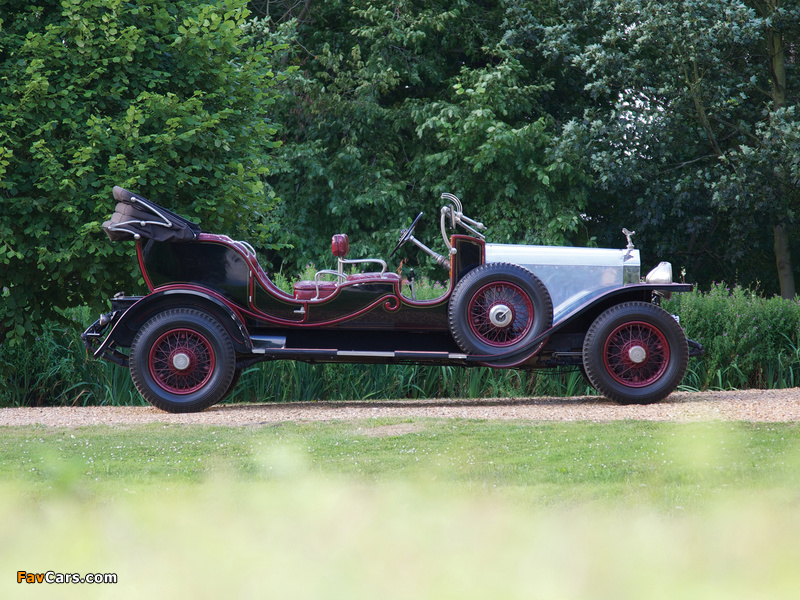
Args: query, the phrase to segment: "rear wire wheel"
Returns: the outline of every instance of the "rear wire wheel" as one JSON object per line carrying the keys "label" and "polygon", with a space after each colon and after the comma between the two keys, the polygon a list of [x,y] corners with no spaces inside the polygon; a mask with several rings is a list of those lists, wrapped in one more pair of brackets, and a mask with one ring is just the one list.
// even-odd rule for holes
{"label": "rear wire wheel", "polygon": [[688,364],[688,346],[684,332],[672,316],[656,305],[643,302],[628,302],[610,308],[597,317],[585,336],[583,350],[583,363],[588,380],[600,393],[621,404],[647,404],[659,401],[669,395],[681,382]]}
{"label": "rear wire wheel", "polygon": [[231,391],[235,376],[235,353],[231,339],[220,323],[205,312],[187,308],[177,308],[158,314],[145,323],[136,335],[132,343],[129,364],[132,379],[137,389],[148,402],[163,410],[175,413],[200,411],[216,403]]}

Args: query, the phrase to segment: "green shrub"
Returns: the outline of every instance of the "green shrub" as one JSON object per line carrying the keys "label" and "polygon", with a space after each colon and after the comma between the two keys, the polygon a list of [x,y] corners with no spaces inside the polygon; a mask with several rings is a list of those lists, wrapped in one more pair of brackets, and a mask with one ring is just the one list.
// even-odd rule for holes
{"label": "green shrub", "polygon": [[678,315],[688,337],[701,343],[705,351],[702,357],[690,362],[692,386],[698,389],[723,389],[791,387],[800,382],[800,350],[798,342],[800,331],[800,304],[797,300],[789,301],[778,297],[764,298],[751,291],[737,286],[731,289],[721,283],[713,286],[710,291],[679,294],[664,304],[665,309]]}
{"label": "green shrub", "polygon": [[100,227],[114,209],[113,186],[117,184],[169,205],[170,209],[200,223],[206,230],[235,235],[246,222],[252,241],[265,249],[280,244],[281,234],[269,213],[278,202],[262,181],[271,163],[270,149],[280,144],[269,117],[276,94],[269,89],[286,75],[273,54],[278,48],[246,26],[246,0],[220,2],[156,0],[5,0],[0,11],[0,279],[0,341],[30,345],[48,319],[58,320],[60,310],[87,303],[99,308],[104,299],[120,289],[137,289],[139,276],[125,244],[109,244]]}

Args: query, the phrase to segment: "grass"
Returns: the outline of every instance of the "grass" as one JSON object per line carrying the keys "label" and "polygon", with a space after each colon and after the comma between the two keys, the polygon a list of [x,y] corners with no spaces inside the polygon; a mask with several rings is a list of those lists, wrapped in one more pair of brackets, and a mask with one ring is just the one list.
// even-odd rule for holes
{"label": "grass", "polygon": [[[427,488],[398,484],[367,488],[355,484],[312,479],[247,486],[223,481],[193,489],[160,492],[144,498],[132,494],[110,504],[71,497],[55,505],[26,506],[13,496],[2,497],[0,507],[9,524],[0,535],[0,557],[6,567],[0,590],[8,598],[190,598],[450,599],[501,599],[556,598],[560,599],[721,598],[792,598],[800,581],[797,573],[799,520],[797,513],[774,501],[727,504],[706,512],[667,518],[645,510],[603,511],[584,506],[567,511],[529,510],[502,498],[434,492]],[[117,573],[117,585],[34,586],[13,583],[17,570]]]}
{"label": "grass", "polygon": [[800,429],[794,424],[703,423],[697,424],[624,422],[605,424],[459,421],[414,419],[296,424],[235,428],[161,425],[81,428],[2,428],[0,438],[0,564],[0,596],[19,598],[53,597],[53,586],[16,584],[16,572],[117,573],[119,584],[55,586],[60,598],[220,598],[564,598],[790,598],[800,585],[797,500],[800,489]]}
{"label": "grass", "polygon": [[417,419],[408,421],[366,421],[362,424],[338,423],[287,424],[260,428],[190,427],[153,425],[122,428],[55,429],[38,427],[4,428],[0,444],[0,480],[17,482],[32,493],[47,495],[49,490],[72,487],[103,496],[140,485],[156,488],[180,483],[199,484],[221,473],[236,480],[271,482],[289,465],[302,474],[326,478],[345,478],[372,484],[396,480],[432,481],[456,488],[498,490],[501,495],[532,499],[536,506],[612,501],[614,505],[644,505],[667,511],[698,506],[728,491],[783,487],[800,490],[800,430],[793,424],[679,424],[640,422],[544,424]]}

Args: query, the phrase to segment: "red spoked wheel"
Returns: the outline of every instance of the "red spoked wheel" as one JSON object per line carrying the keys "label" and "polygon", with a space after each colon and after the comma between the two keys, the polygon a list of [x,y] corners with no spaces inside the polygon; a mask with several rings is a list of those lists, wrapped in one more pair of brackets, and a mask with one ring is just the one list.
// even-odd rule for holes
{"label": "red spoked wheel", "polygon": [[155,382],[167,392],[180,395],[193,393],[200,389],[207,383],[214,371],[215,361],[214,349],[206,337],[194,330],[185,328],[180,328],[165,332],[151,347],[148,362],[150,371]]}
{"label": "red spoked wheel", "polygon": [[[451,334],[460,348],[471,355],[486,355],[488,364],[495,366],[512,366],[535,352],[538,348],[529,348],[531,342],[552,324],[552,303],[546,287],[533,273],[518,265],[506,263],[490,263],[475,268],[465,275],[455,286],[449,302],[448,313]],[[496,359],[491,358],[503,354],[509,355]],[[520,356],[513,355],[515,350],[520,350]]]}
{"label": "red spoked wheel", "polygon": [[154,316],[141,327],[132,342],[129,364],[132,379],[137,389],[148,402],[168,412],[193,412],[202,410],[214,404],[231,392],[236,378],[236,358],[232,341],[222,325],[212,316],[200,310],[185,308],[178,308],[165,311]]}
{"label": "red spoked wheel", "polygon": [[468,307],[468,323],[474,335],[484,343],[493,347],[502,348],[510,346],[529,332],[534,323],[534,309],[530,296],[519,286],[510,282],[497,281],[489,283],[480,288],[471,298]]}
{"label": "red spoked wheel", "polygon": [[590,383],[599,391],[611,399],[623,404],[645,404],[659,401],[671,393],[681,382],[688,363],[688,346],[684,332],[672,316],[656,305],[643,302],[628,302],[613,307],[598,316],[585,336],[583,350],[583,365]]}
{"label": "red spoked wheel", "polygon": [[611,376],[621,384],[633,387],[643,387],[655,383],[664,373],[668,367],[670,355],[669,345],[664,334],[656,327],[649,323],[638,321],[621,325],[610,334],[606,341],[603,354],[606,368]]}

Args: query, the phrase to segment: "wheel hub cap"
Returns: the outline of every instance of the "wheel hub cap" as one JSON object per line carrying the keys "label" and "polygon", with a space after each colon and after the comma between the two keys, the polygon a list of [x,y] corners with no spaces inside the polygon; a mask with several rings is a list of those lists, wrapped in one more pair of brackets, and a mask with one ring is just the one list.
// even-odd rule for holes
{"label": "wheel hub cap", "polygon": [[179,371],[184,371],[190,366],[191,360],[187,353],[182,352],[177,352],[172,358],[172,363],[175,369]]}
{"label": "wheel hub cap", "polygon": [[167,393],[181,395],[193,394],[207,385],[215,373],[215,352],[212,344],[203,334],[192,329],[179,327],[165,331],[152,345],[148,354],[148,367],[155,384]]}
{"label": "wheel hub cap", "polygon": [[491,323],[496,327],[507,327],[513,320],[513,311],[507,306],[503,304],[499,304],[491,308],[489,315]]}
{"label": "wheel hub cap", "polygon": [[635,345],[629,349],[628,354],[629,358],[633,363],[640,364],[644,362],[647,358],[647,351],[643,347],[639,345]]}

